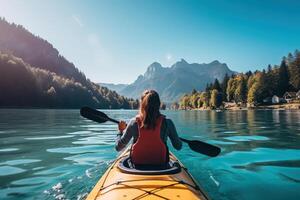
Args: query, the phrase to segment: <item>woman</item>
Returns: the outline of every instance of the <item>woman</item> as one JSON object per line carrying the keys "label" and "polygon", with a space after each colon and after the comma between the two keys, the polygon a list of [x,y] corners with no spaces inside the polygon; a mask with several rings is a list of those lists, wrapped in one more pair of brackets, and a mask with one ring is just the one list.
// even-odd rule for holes
{"label": "woman", "polygon": [[[119,133],[116,142],[116,150],[119,151],[123,149],[129,142],[133,137],[133,144],[131,150],[131,160],[134,165],[165,165],[169,160],[169,155],[167,145],[167,138],[169,137],[174,148],[180,150],[182,146],[182,142],[178,136],[176,129],[173,123],[170,119],[166,119],[164,115],[160,114],[159,108],[161,104],[159,96],[157,92],[153,90],[146,90],[142,95],[140,102],[139,114],[129,122],[128,126],[126,128],[126,124],[123,120],[119,124]],[[124,129],[126,131],[123,133]]]}

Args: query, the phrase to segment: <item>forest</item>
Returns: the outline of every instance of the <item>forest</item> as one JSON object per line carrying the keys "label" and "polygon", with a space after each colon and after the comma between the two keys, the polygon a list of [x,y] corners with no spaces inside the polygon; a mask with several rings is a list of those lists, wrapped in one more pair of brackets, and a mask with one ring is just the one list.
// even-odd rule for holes
{"label": "forest", "polygon": [[262,71],[257,70],[253,72],[249,71],[245,73],[239,73],[233,74],[230,78],[227,74],[221,82],[217,79],[215,79],[214,83],[207,84],[205,91],[199,91],[193,90],[190,94],[186,94],[180,98],[179,103],[175,103],[171,106],[174,108],[185,109],[214,108],[224,107],[224,102],[232,102],[244,106],[253,107],[264,104],[266,99],[275,95],[281,98],[287,92],[298,92],[300,89],[300,53],[297,49],[293,54],[289,52],[288,56],[282,58],[280,65],[276,65],[274,66],[268,65],[267,69],[263,69]]}
{"label": "forest", "polygon": [[98,108],[136,108],[139,101],[132,99],[128,99],[119,95],[115,92],[111,91],[104,87],[101,87],[86,79],[85,85],[72,79],[57,75],[58,74],[43,69],[35,68],[24,62],[23,60],[12,55],[0,53],[0,72],[1,76],[0,83],[0,107],[33,107],[66,108],[77,108],[86,105],[92,106]]}
{"label": "forest", "polygon": [[99,86],[91,81],[70,62],[60,54],[58,50],[53,47],[49,42],[31,33],[22,26],[7,22],[4,18],[0,18],[0,107],[5,108],[9,107],[52,108],[78,108],[84,105],[92,106],[96,108],[129,109],[138,107],[138,100],[126,98],[104,87]]}

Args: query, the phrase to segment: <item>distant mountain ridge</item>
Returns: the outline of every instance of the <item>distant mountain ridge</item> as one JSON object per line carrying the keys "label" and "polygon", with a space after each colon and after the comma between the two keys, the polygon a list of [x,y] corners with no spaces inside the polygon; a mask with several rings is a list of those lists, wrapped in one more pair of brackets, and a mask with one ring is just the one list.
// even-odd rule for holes
{"label": "distant mountain ridge", "polygon": [[117,92],[117,93],[129,85],[127,84],[121,84],[105,83],[99,83],[97,84],[103,87],[106,87],[111,90]]}
{"label": "distant mountain ridge", "polygon": [[4,18],[0,18],[0,107],[33,107],[78,108],[84,105],[88,105],[98,108],[131,108],[137,106],[137,102],[131,99],[126,98],[104,87],[98,85],[86,78],[84,74],[77,69],[74,64],[65,59],[49,42],[31,33],[22,26],[7,22]]}
{"label": "distant mountain ridge", "polygon": [[236,72],[229,69],[227,65],[216,60],[212,62],[207,64],[189,63],[183,59],[182,59],[169,67],[163,67],[160,63],[156,62],[152,63],[147,69],[144,75],[140,75],[135,81],[119,91],[120,94],[128,97],[135,98],[139,98],[142,92],[146,89],[154,89],[158,91],[161,97],[162,101],[170,103],[176,101],[184,94],[189,92],[193,89],[200,90],[204,90],[207,83],[212,83],[215,79],[222,80],[227,72],[229,76]]}

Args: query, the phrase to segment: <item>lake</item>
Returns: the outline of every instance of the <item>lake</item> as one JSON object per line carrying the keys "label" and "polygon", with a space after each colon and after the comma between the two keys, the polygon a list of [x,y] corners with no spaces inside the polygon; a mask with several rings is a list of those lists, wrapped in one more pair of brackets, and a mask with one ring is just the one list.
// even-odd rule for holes
{"label": "lake", "polygon": [[[284,199],[295,200],[300,198],[300,111],[258,110],[251,110],[247,111],[227,111],[223,112],[207,111],[164,111],[163,113],[173,120],[180,135],[185,138],[201,140],[220,146],[222,150],[221,155],[215,158],[210,158],[192,151],[185,144],[181,151],[172,150],[212,199],[247,200]],[[83,199],[102,175],[118,154],[114,149],[114,141],[117,130],[117,125],[110,123],[98,124],[83,118],[79,115],[79,110],[25,109],[0,109],[0,199]],[[112,118],[128,120],[135,115],[137,111],[123,110],[104,110]]]}

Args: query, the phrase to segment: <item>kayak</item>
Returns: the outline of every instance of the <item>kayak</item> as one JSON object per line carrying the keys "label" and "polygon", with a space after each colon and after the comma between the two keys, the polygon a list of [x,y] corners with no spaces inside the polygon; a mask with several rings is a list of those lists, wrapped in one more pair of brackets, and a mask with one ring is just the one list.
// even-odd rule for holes
{"label": "kayak", "polygon": [[87,200],[98,200],[109,199],[107,200],[121,199],[125,200],[130,199],[145,199],[149,200],[156,199],[174,199],[205,200],[209,199],[187,170],[170,151],[170,161],[167,168],[163,169],[156,169],[150,167],[146,169],[136,169],[132,167],[129,158],[130,150],[128,147],[113,163],[101,178],[87,197]]}

